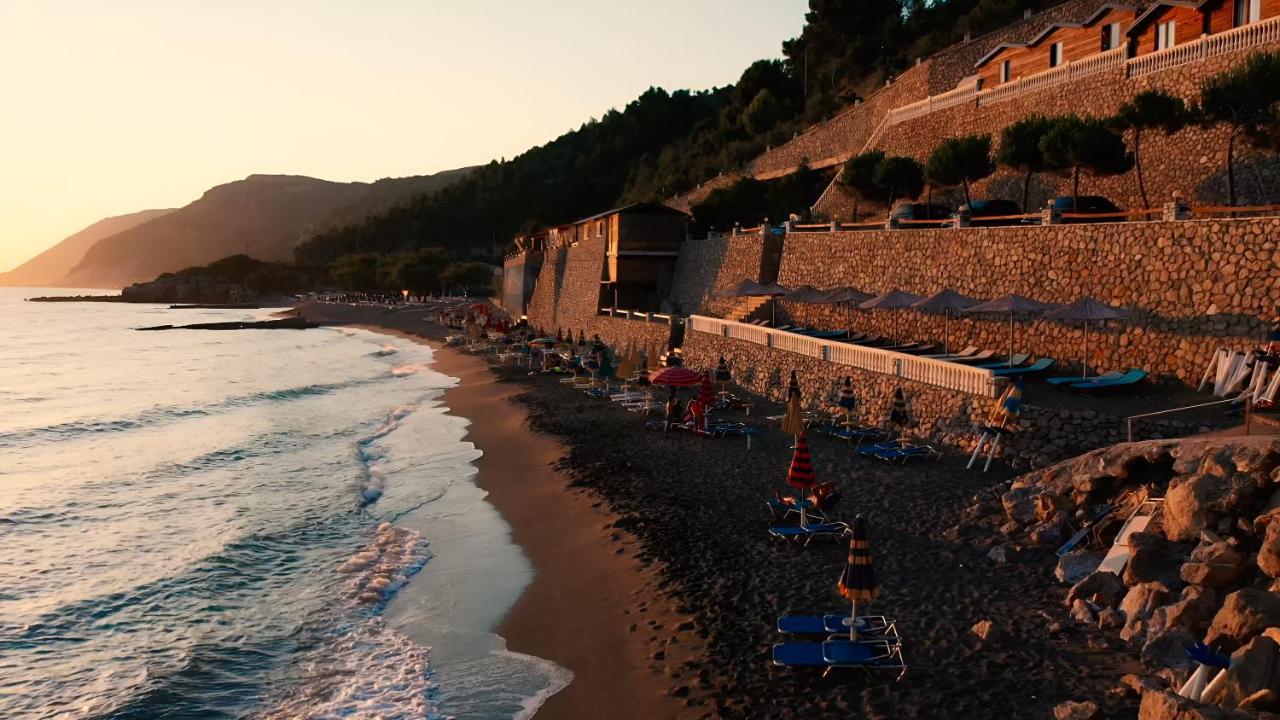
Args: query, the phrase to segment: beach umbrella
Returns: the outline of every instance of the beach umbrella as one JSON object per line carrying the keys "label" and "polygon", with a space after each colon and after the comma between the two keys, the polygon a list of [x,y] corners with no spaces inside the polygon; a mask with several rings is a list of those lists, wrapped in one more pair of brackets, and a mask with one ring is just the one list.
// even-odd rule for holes
{"label": "beach umbrella", "polygon": [[1069,321],[1084,321],[1083,337],[1082,378],[1087,378],[1088,368],[1089,322],[1103,322],[1114,319],[1124,319],[1129,317],[1129,313],[1124,310],[1107,305],[1093,298],[1085,296],[1068,305],[1045,312],[1045,318]]}
{"label": "beach umbrella", "polygon": [[772,284],[764,287],[757,295],[770,297],[772,304],[772,317],[771,324],[777,326],[776,314],[778,297],[790,295],[791,289],[777,283]]}
{"label": "beach umbrella", "polygon": [[[661,386],[667,386],[669,390],[669,400],[674,399],[678,388],[683,387],[691,387],[702,383],[702,375],[688,368],[681,366],[673,366],[665,368],[651,378],[651,384]],[[669,417],[664,422],[664,433],[667,428]]]}
{"label": "beach umbrella", "polygon": [[[892,310],[906,308],[921,300],[920,296],[900,290],[894,289],[859,304],[859,308],[869,310],[873,309]],[[894,332],[895,339],[899,338],[898,324],[900,320],[895,313]]]}
{"label": "beach umbrella", "polygon": [[845,410],[846,419],[845,425],[852,425],[851,414],[856,405],[856,399],[851,382],[851,378],[847,375],[839,391],[838,406]]}
{"label": "beach umbrella", "polygon": [[817,483],[807,442],[807,437],[802,428],[797,436],[792,460],[788,470],[786,480],[787,484],[801,492],[797,502],[801,512],[801,525],[807,525],[807,515],[806,511],[807,503],[806,493],[814,488]]}
{"label": "beach umbrella", "polygon": [[636,366],[634,346],[630,346],[627,350],[619,353],[621,360],[617,369],[617,374],[620,380],[626,381],[636,370]]}
{"label": "beach umbrella", "polygon": [[794,398],[798,400],[801,394],[797,373],[795,370],[792,370],[789,379],[787,393],[789,399]]}
{"label": "beach umbrella", "polygon": [[846,306],[846,326],[850,325],[853,307],[873,298],[872,294],[863,292],[851,287],[841,287],[832,290],[827,293],[826,302],[830,304],[842,304]]}
{"label": "beach umbrella", "polygon": [[819,290],[809,285],[803,285],[787,293],[786,297],[789,302],[794,302],[810,304],[825,304],[829,302],[828,297],[830,293],[826,291]]}
{"label": "beach umbrella", "polygon": [[557,332],[555,340],[558,344],[559,343],[563,342],[564,338],[563,331],[561,328],[557,328]]}
{"label": "beach umbrella", "polygon": [[1014,354],[1014,317],[1016,313],[1025,313],[1030,314],[1043,312],[1056,307],[1050,303],[1045,303],[1014,294],[1010,294],[999,298],[967,308],[961,311],[967,313],[1009,313],[1009,336],[1010,340],[1009,359],[1011,365]]}
{"label": "beach umbrella", "polygon": [[850,641],[856,641],[857,607],[859,601],[869,602],[875,599],[878,589],[875,577],[865,518],[859,513],[853,520],[848,560],[837,584],[837,591],[851,603],[850,631]]}
{"label": "beach umbrella", "polygon": [[749,279],[745,279],[740,282],[730,287],[716,293],[717,297],[726,298],[739,297],[758,296],[764,294],[765,287],[759,283]]}
{"label": "beach umbrella", "polygon": [[803,412],[801,408],[799,394],[789,397],[786,406],[786,410],[781,425],[781,429],[784,433],[798,436],[804,432],[805,426],[803,416]]}
{"label": "beach umbrella", "polygon": [[580,328],[578,338],[576,344],[579,348],[586,348],[587,344],[585,337],[585,332]]}
{"label": "beach umbrella", "polygon": [[639,387],[647,387],[651,386],[650,374],[644,359],[641,359],[636,384]]}
{"label": "beach umbrella", "polygon": [[949,354],[949,318],[952,310],[963,310],[978,304],[978,300],[964,296],[950,289],[944,289],[929,296],[911,305],[912,309],[935,312],[940,311],[944,313],[944,352]]}
{"label": "beach umbrella", "polygon": [[998,399],[988,422],[984,427],[978,443],[966,468],[972,467],[986,445],[990,442],[984,472],[988,470],[1000,443],[1001,437],[1011,432],[1020,415],[1023,392],[1023,386],[1021,378],[1015,378],[1005,389]]}
{"label": "beach umbrella", "polygon": [[714,381],[721,385],[721,394],[727,394],[727,384],[732,381],[732,377],[730,369],[723,355],[720,355],[713,377]]}
{"label": "beach umbrella", "polygon": [[710,408],[715,402],[716,398],[715,393],[712,387],[712,379],[710,373],[704,373],[697,398],[699,402],[703,404],[705,408]]}
{"label": "beach umbrella", "polygon": [[901,433],[911,424],[911,419],[908,411],[907,402],[903,391],[901,387],[896,387],[888,419],[889,426]]}

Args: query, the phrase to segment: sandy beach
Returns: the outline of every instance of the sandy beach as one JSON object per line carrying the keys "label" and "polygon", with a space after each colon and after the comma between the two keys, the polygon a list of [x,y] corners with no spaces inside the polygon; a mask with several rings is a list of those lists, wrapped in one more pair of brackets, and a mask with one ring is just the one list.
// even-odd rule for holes
{"label": "sandy beach", "polygon": [[[741,439],[714,440],[645,430],[644,418],[560,385],[555,379],[447,351],[439,353],[440,370],[464,379],[447,398],[452,411],[472,419],[472,438],[486,453],[479,478],[537,569],[537,578],[500,629],[514,649],[552,659],[575,672],[575,681],[547,704],[539,717],[592,717],[627,706],[626,716],[783,717],[1050,717],[1056,704],[1069,700],[1093,699],[1110,716],[1136,715],[1137,697],[1113,691],[1136,661],[1112,636],[1069,621],[1049,550],[1014,551],[1003,565],[986,556],[1000,537],[965,514],[973,499],[1013,476],[1010,471],[966,472],[962,456],[945,455],[940,461],[898,466],[859,458],[841,441],[815,436],[810,442],[818,479],[835,481],[844,491],[842,517],[867,516],[881,595],[867,611],[897,619],[910,672],[900,682],[848,672],[829,675],[776,668],[769,663],[776,616],[788,613],[838,612],[847,607],[834,590],[848,548],[839,543],[816,543],[804,549],[770,540],[764,501],[783,485],[792,438],[766,427],[748,449]],[[314,305],[303,313],[322,322],[372,325],[429,334],[420,314]],[[1000,632],[983,642],[969,629],[990,619]],[[776,409],[762,402],[751,421]]]}

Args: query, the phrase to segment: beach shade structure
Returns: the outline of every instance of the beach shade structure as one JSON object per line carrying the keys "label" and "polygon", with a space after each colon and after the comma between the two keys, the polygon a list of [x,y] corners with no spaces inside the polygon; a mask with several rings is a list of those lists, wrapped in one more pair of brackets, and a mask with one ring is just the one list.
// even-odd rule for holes
{"label": "beach shade structure", "polygon": [[716,293],[716,297],[726,298],[741,297],[760,296],[764,295],[765,287],[757,282],[749,279],[745,279],[740,282],[730,287]]}
{"label": "beach shade structure", "polygon": [[1014,326],[1014,319],[1016,314],[1032,314],[1041,313],[1056,307],[1054,304],[1041,302],[1015,294],[1009,294],[965,309],[961,312],[977,314],[982,313],[990,314],[1007,313],[1009,317],[1009,335],[1010,343],[1008,357],[1011,366],[1015,355]]}
{"label": "beach shade structure", "polygon": [[796,370],[792,370],[788,382],[787,394],[789,399],[794,398],[799,400],[801,393]]}
{"label": "beach shade structure", "polygon": [[837,584],[837,591],[851,603],[851,613],[849,624],[851,641],[856,641],[857,609],[859,601],[868,602],[875,599],[877,592],[877,587],[870,549],[866,520],[862,514],[857,514],[852,524],[850,544],[847,562]]}
{"label": "beach shade structure", "polygon": [[[664,386],[669,388],[669,402],[676,397],[677,390],[681,387],[690,387],[701,384],[703,379],[699,373],[683,366],[674,366],[665,368],[651,378],[651,385]],[[664,432],[669,428],[669,416],[664,423]]]}
{"label": "beach shade structure", "polygon": [[1002,436],[1011,432],[1015,429],[1018,417],[1020,417],[1023,388],[1021,379],[1015,378],[999,397],[987,424],[983,428],[982,434],[966,468],[972,468],[986,446],[987,456],[983,471],[988,471],[999,445]]}
{"label": "beach shade structure", "polygon": [[563,328],[557,328],[557,333],[555,339],[556,343],[562,343],[564,339]]}
{"label": "beach shade structure", "polygon": [[715,392],[712,387],[712,379],[710,373],[704,373],[697,399],[704,407],[710,409],[714,404],[716,400]]}
{"label": "beach shade structure", "polygon": [[617,371],[618,378],[622,381],[626,381],[632,375],[636,372],[637,366],[636,355],[634,346],[630,346],[627,350],[619,353],[621,360],[618,366]]}
{"label": "beach shade structure", "polygon": [[790,295],[791,289],[777,283],[774,283],[763,287],[758,291],[753,293],[749,293],[750,296],[769,297],[771,300],[771,325],[776,326],[777,322],[776,312],[777,310],[777,298]]}
{"label": "beach shade structure", "polygon": [[853,410],[856,406],[856,398],[852,386],[851,377],[846,376],[839,390],[838,406],[845,411],[845,425],[848,426],[852,425],[851,415]]}
{"label": "beach shade structure", "polygon": [[797,436],[792,460],[787,472],[786,481],[788,485],[800,491],[797,503],[800,508],[800,526],[808,525],[806,511],[808,503],[807,493],[813,489],[817,483],[813,468],[806,435],[802,427]]}
{"label": "beach shade structure", "polygon": [[949,344],[949,319],[953,311],[964,310],[979,304],[978,300],[967,297],[949,289],[944,289],[929,296],[911,305],[913,309],[929,312],[944,312],[944,353],[950,353]]}
{"label": "beach shade structure", "polygon": [[727,384],[732,381],[731,371],[724,357],[720,356],[712,379],[721,386],[721,395],[727,394]]}
{"label": "beach shade structure", "polygon": [[585,337],[585,332],[580,328],[578,338],[576,344],[579,348],[586,348],[587,344]]}
{"label": "beach shade structure", "polygon": [[827,293],[826,304],[846,305],[846,325],[850,325],[852,318],[852,308],[860,304],[873,298],[872,294],[863,292],[851,287],[838,287],[832,290]]}
{"label": "beach shade structure", "polygon": [[1125,310],[1107,305],[1093,298],[1085,296],[1063,307],[1056,308],[1045,313],[1045,318],[1064,321],[1080,321],[1084,322],[1083,335],[1082,378],[1087,378],[1088,374],[1089,322],[1103,322],[1116,319],[1126,319],[1130,317],[1129,313]]}
{"label": "beach shade structure", "polygon": [[810,304],[826,304],[829,302],[828,297],[830,293],[826,291],[819,290],[808,285],[803,285],[791,291],[785,295],[786,299],[790,302],[794,302]]}
{"label": "beach shade structure", "polygon": [[805,430],[805,426],[799,394],[789,397],[786,406],[786,410],[781,423],[781,428],[782,432],[795,436],[802,434]]}
{"label": "beach shade structure", "polygon": [[[859,304],[858,308],[869,310],[875,309],[888,310],[896,310],[910,307],[921,300],[921,296],[899,290],[894,289]],[[895,339],[900,339],[898,333],[898,318],[895,316],[894,333]]]}
{"label": "beach shade structure", "polygon": [[911,419],[909,413],[905,396],[901,387],[896,387],[888,418],[888,423],[890,427],[901,433],[911,424]]}

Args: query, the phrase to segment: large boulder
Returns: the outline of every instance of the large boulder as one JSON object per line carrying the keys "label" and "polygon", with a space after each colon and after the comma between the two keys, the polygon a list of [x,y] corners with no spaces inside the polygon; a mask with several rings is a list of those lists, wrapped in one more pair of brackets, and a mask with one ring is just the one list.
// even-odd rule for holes
{"label": "large boulder", "polygon": [[1001,502],[1006,514],[1010,519],[1022,526],[1032,523],[1035,519],[1035,505],[1034,498],[1036,494],[1034,490],[1026,487],[1021,487],[1009,490],[1001,496]]}
{"label": "large boulder", "polygon": [[1218,539],[1214,536],[1204,538],[1201,543],[1191,554],[1191,561],[1181,566],[1180,576],[1183,581],[1195,585],[1204,585],[1217,588],[1224,588],[1238,584],[1244,574],[1245,555],[1230,542]]}
{"label": "large boulder", "polygon": [[1165,668],[1191,668],[1194,664],[1186,652],[1197,640],[1186,631],[1180,628],[1174,628],[1152,635],[1142,647],[1140,658],[1144,666],[1153,671]]}
{"label": "large boulder", "polygon": [[1166,629],[1179,628],[1185,629],[1195,637],[1202,637],[1214,616],[1217,606],[1218,596],[1212,588],[1193,586],[1184,587],[1177,601],[1154,610],[1147,624],[1147,631],[1153,635],[1158,634]]}
{"label": "large boulder", "polygon": [[1131,551],[1130,559],[1124,571],[1124,582],[1128,585],[1151,582],[1159,582],[1171,589],[1176,589],[1182,586],[1180,571],[1187,554],[1186,546],[1173,543],[1158,533],[1134,533],[1129,539]]}
{"label": "large boulder", "polygon": [[1088,701],[1082,702],[1066,701],[1054,707],[1054,720],[1097,720],[1102,717],[1101,710],[1097,703]]}
{"label": "large boulder", "polygon": [[1203,702],[1229,708],[1235,708],[1259,691],[1280,689],[1280,646],[1268,636],[1257,636],[1250,643],[1232,654],[1230,666],[1227,670],[1223,681],[1214,683],[1201,697]]}
{"label": "large boulder", "polygon": [[1280,521],[1275,521],[1280,515],[1272,513],[1260,517],[1255,523],[1255,528],[1259,521],[1265,521],[1265,532],[1257,558],[1258,567],[1271,578],[1280,578]]}
{"label": "large boulder", "polygon": [[1220,708],[1196,702],[1180,696],[1173,689],[1150,690],[1143,694],[1138,716],[1139,720],[1242,720],[1250,717],[1256,720],[1260,718],[1275,718],[1268,714],[1254,714]]}
{"label": "large boulder", "polygon": [[1120,578],[1113,573],[1102,571],[1095,571],[1078,582],[1069,590],[1066,600],[1066,605],[1071,608],[1077,599],[1089,602],[1100,607],[1115,607],[1126,592],[1126,588]]}
{"label": "large boulder", "polygon": [[1148,582],[1132,586],[1119,604],[1119,609],[1126,619],[1120,637],[1127,641],[1141,634],[1146,628],[1148,620],[1155,610],[1167,602],[1171,594],[1170,589],[1161,582]]}
{"label": "large boulder", "polygon": [[1195,540],[1204,529],[1214,529],[1221,515],[1241,512],[1260,493],[1262,486],[1260,479],[1244,474],[1219,475],[1210,473],[1175,478],[1170,482],[1164,506],[1164,527],[1169,539],[1176,541]]}
{"label": "large boulder", "polygon": [[1280,626],[1280,595],[1262,590],[1246,587],[1227,596],[1222,607],[1218,610],[1211,623],[1205,639],[1206,643],[1223,650],[1232,651],[1248,642],[1269,627]]}
{"label": "large boulder", "polygon": [[1068,584],[1075,584],[1097,569],[1102,559],[1101,554],[1088,552],[1079,552],[1060,557],[1054,574],[1056,579],[1060,582]]}

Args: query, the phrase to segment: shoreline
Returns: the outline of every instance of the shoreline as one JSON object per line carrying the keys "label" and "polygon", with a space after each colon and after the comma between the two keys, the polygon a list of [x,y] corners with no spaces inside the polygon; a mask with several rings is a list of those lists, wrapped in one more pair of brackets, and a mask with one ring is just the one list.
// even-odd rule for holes
{"label": "shoreline", "polygon": [[516,399],[525,389],[500,377],[490,363],[443,346],[433,329],[396,327],[401,324],[366,318],[338,324],[401,337],[433,349],[432,370],[458,379],[459,385],[446,390],[442,399],[448,413],[470,421],[464,438],[485,453],[476,462],[475,484],[488,494],[486,499],[511,527],[511,538],[533,565],[534,577],[494,632],[506,640],[507,650],[548,660],[570,671],[570,683],[544,699],[534,716],[551,720],[611,716],[621,707],[640,717],[680,719],[699,715],[668,691],[673,681],[659,668],[688,661],[700,654],[695,642],[671,645],[654,664],[653,637],[640,631],[642,625],[653,634],[688,622],[659,588],[659,567],[637,559],[638,541],[629,533],[613,526],[619,518],[608,510],[608,503],[594,491],[571,487],[569,478],[556,467],[569,450],[559,438],[531,429],[528,408]]}

